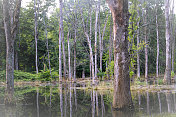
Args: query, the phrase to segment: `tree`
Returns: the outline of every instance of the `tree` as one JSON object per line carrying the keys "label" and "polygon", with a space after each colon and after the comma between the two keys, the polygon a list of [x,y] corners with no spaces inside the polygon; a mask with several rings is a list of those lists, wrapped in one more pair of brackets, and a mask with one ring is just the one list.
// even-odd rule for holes
{"label": "tree", "polygon": [[169,3],[170,0],[165,0],[165,14],[166,28],[165,39],[166,37],[166,65],[164,79],[165,83],[169,85],[170,83],[171,85],[171,42],[170,33],[170,29],[169,14],[169,5],[170,1]]}
{"label": "tree", "polygon": [[114,85],[113,104],[113,108],[122,109],[128,108],[132,108],[133,107],[131,95],[130,86],[129,69],[129,65],[130,59],[128,49],[128,22],[129,18],[128,5],[128,0],[106,0],[110,9],[112,13],[114,25]]}
{"label": "tree", "polygon": [[[159,65],[159,29],[158,20],[157,7],[157,2],[156,4],[156,26],[157,40],[157,52],[156,65],[156,75],[157,79],[159,75],[158,69]],[[155,1],[156,1],[157,0],[155,0]]]}
{"label": "tree", "polygon": [[38,12],[37,14],[38,10],[38,7],[36,7],[38,4],[38,0],[34,0],[34,7],[35,21],[35,44],[36,54],[35,59],[36,57],[35,61],[36,65],[36,72],[38,75],[38,51],[37,47],[38,37],[38,28],[37,30],[38,24]]}
{"label": "tree", "polygon": [[[4,24],[6,39],[6,78],[7,90],[13,90],[14,86],[14,43],[17,32],[18,23],[19,21],[19,17],[21,5],[21,0],[16,0],[15,7],[14,9],[9,9],[13,7],[10,5],[10,1],[8,0],[3,0],[3,10]],[[13,15],[10,15],[10,13],[13,13]],[[12,20],[13,18],[13,22]]]}
{"label": "tree", "polygon": [[63,32],[62,34],[63,28],[63,20],[62,11],[63,5],[62,0],[60,0],[60,17],[59,30],[59,81],[62,82],[62,58],[61,60],[62,55],[61,50],[62,36]]}

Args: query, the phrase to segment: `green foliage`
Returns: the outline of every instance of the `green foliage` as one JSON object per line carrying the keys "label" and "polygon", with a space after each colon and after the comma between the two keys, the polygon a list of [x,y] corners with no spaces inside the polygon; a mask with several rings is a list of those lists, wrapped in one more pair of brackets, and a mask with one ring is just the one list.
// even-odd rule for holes
{"label": "green foliage", "polygon": [[38,79],[42,81],[51,81],[51,77],[50,72],[49,70],[45,71],[42,70],[38,75]]}
{"label": "green foliage", "polygon": [[173,78],[175,75],[174,71],[171,71],[171,77]]}
{"label": "green foliage", "polygon": [[114,73],[114,61],[110,61],[112,62],[108,65],[108,69],[107,67],[106,70],[105,75],[109,74],[110,77],[112,77]]}
{"label": "green foliage", "polygon": [[97,73],[97,77],[101,77],[105,76],[105,72],[100,71]]}
{"label": "green foliage", "polygon": [[50,75],[50,71],[48,70],[44,71],[42,70],[38,75],[38,80],[43,81],[51,81],[53,77],[54,79],[59,77],[59,75],[57,71],[52,71]]}
{"label": "green foliage", "polygon": [[36,80],[37,79],[37,75],[36,74],[32,74],[27,72],[18,71],[14,71],[14,79],[17,80],[25,80],[23,81],[31,80]]}
{"label": "green foliage", "polygon": [[[32,74],[27,72],[18,71],[14,71],[14,80],[22,80],[26,81],[33,80],[37,79],[37,75],[36,74]],[[6,72],[4,71],[0,71],[0,78],[1,80],[5,80],[6,74]]]}

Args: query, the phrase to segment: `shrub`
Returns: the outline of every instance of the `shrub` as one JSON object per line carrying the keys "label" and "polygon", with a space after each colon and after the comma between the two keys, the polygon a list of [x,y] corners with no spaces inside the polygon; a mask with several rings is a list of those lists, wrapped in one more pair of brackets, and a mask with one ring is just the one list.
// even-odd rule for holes
{"label": "shrub", "polygon": [[[35,80],[37,77],[37,75],[26,72],[18,71],[15,70],[14,73],[14,80],[25,80],[23,81],[31,80]],[[4,71],[0,71],[0,78],[1,80],[5,80],[6,74],[6,72]]]}

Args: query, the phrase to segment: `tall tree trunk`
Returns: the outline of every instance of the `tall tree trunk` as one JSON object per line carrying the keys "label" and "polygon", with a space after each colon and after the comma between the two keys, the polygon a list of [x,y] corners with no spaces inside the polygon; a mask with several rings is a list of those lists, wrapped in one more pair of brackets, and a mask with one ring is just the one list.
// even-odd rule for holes
{"label": "tall tree trunk", "polygon": [[6,40],[6,78],[7,90],[13,90],[14,88],[14,43],[17,31],[18,23],[19,21],[19,17],[21,5],[21,0],[17,0],[15,6],[15,8],[13,12],[13,23],[11,24],[10,10],[10,6],[11,7],[9,3],[9,0],[3,0],[3,10],[4,24]]}
{"label": "tall tree trunk", "polygon": [[62,9],[63,8],[62,5],[63,7],[62,0],[58,0],[60,1],[60,16],[59,29],[59,81],[62,82],[62,57],[61,59],[62,55],[61,51],[62,37],[63,23]]}
{"label": "tall tree trunk", "polygon": [[101,32],[101,24],[100,13],[99,16],[99,28],[98,26],[99,30],[99,44],[100,58],[100,70],[102,73],[102,54],[101,49],[102,51],[102,45]]}
{"label": "tall tree trunk", "polygon": [[[108,67],[110,67],[112,59],[112,42],[113,44],[112,39],[112,27],[113,29],[112,20],[112,14],[111,16],[111,21],[110,26],[110,30],[109,43],[109,66]],[[109,72],[110,74],[109,68],[108,69],[108,79],[110,79],[110,75]]]}
{"label": "tall tree trunk", "polygon": [[92,84],[95,84],[95,80],[94,67],[93,54],[91,44],[91,42],[87,33],[85,31],[85,33],[89,47],[90,53],[91,64],[92,66],[91,65],[92,69]]}
{"label": "tall tree trunk", "polygon": [[[149,78],[148,77],[148,45],[147,32],[147,26],[144,27],[145,39],[145,79]],[[145,16],[144,21],[146,25],[147,23],[147,11],[145,12]]]}
{"label": "tall tree trunk", "polygon": [[[92,9],[90,9],[90,36],[89,34],[90,41],[91,43],[92,33]],[[89,68],[90,70],[90,78],[92,78],[92,69],[91,65],[92,67],[91,61],[91,57],[89,58],[90,62]]]}
{"label": "tall tree trunk", "polygon": [[[140,39],[139,38],[139,32],[140,34],[139,25],[140,21],[138,21],[137,24],[138,29],[137,30],[137,78],[140,78],[140,61],[139,48]],[[139,17],[139,10],[137,11],[138,13],[138,19]]]}
{"label": "tall tree trunk", "polygon": [[96,9],[96,13],[95,26],[95,46],[94,44],[95,48],[95,78],[97,78],[97,29],[98,17],[98,13],[99,15],[98,11],[99,13],[98,5],[96,6],[97,8]]}
{"label": "tall tree trunk", "polygon": [[175,17],[174,19],[174,7],[175,3],[174,5],[174,0],[173,0],[172,7],[170,13],[171,11],[170,24],[171,24],[170,27],[171,25],[170,29],[171,33],[172,47],[172,72],[174,72],[174,65],[175,51],[175,40],[173,32],[174,23],[175,19],[174,21]]}
{"label": "tall tree trunk", "polygon": [[37,47],[38,33],[37,29],[38,25],[38,19],[37,8],[36,7],[38,3],[38,0],[34,0],[34,5],[35,19],[35,46],[36,54],[35,58],[36,70],[37,75],[38,73],[38,51]]}
{"label": "tall tree trunk", "polygon": [[77,34],[76,25],[75,27],[75,31],[74,44],[74,82],[76,82],[76,42]]}
{"label": "tall tree trunk", "polygon": [[68,59],[69,71],[69,80],[71,80],[71,61],[70,52],[70,48],[69,35],[69,31],[67,35],[68,45]]}
{"label": "tall tree trunk", "polygon": [[65,80],[66,78],[66,61],[65,50],[65,46],[64,37],[64,33],[62,29],[62,44],[63,58],[63,65],[64,71],[63,76]]}
{"label": "tall tree trunk", "polygon": [[42,18],[44,18],[44,23],[45,29],[46,43],[47,54],[48,60],[48,65],[50,72],[50,76],[51,74],[51,69],[50,56],[49,50],[48,37],[47,25],[45,21],[45,17],[46,15]]}
{"label": "tall tree trunk", "polygon": [[166,66],[164,78],[165,83],[169,85],[170,83],[171,85],[171,43],[170,34],[170,30],[169,26],[170,28],[169,15],[169,0],[165,0],[165,14],[166,28],[166,35],[165,33],[166,41]]}
{"label": "tall tree trunk", "polygon": [[113,108],[121,109],[125,109],[127,108],[129,109],[133,107],[131,94],[130,87],[129,68],[129,63],[130,61],[128,49],[128,22],[129,18],[128,5],[128,0],[106,0],[112,13],[114,25],[114,87],[113,104]]}
{"label": "tall tree trunk", "polygon": [[156,66],[156,75],[157,79],[159,75],[159,68],[158,70],[159,62],[159,28],[158,21],[157,8],[157,2],[156,5],[156,26],[157,40],[157,53]]}

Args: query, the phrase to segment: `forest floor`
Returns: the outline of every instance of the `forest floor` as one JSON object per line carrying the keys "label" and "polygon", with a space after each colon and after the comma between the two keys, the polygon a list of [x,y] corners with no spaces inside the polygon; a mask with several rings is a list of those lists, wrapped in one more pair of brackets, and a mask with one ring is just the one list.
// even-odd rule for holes
{"label": "forest floor", "polygon": [[[84,79],[78,79],[76,82],[70,81],[65,80],[62,82],[62,87],[70,87],[70,86],[77,89],[84,90],[90,90],[92,89],[101,91],[106,90],[113,91],[113,80],[104,80],[106,81],[95,80],[95,84],[93,86],[92,84],[92,80],[90,78],[86,78]],[[146,83],[146,81],[143,81],[139,83],[139,81],[133,81],[135,82],[131,83],[131,91],[137,91],[141,92],[145,91],[150,92],[170,91],[176,91],[176,84],[173,83],[172,85],[167,85],[155,83],[155,84]],[[16,81],[15,84],[15,86],[19,87],[28,86],[60,86],[61,82],[60,84],[58,81],[51,81],[53,82],[45,81]],[[0,82],[0,86],[3,87],[5,86],[5,84],[4,82]]]}

